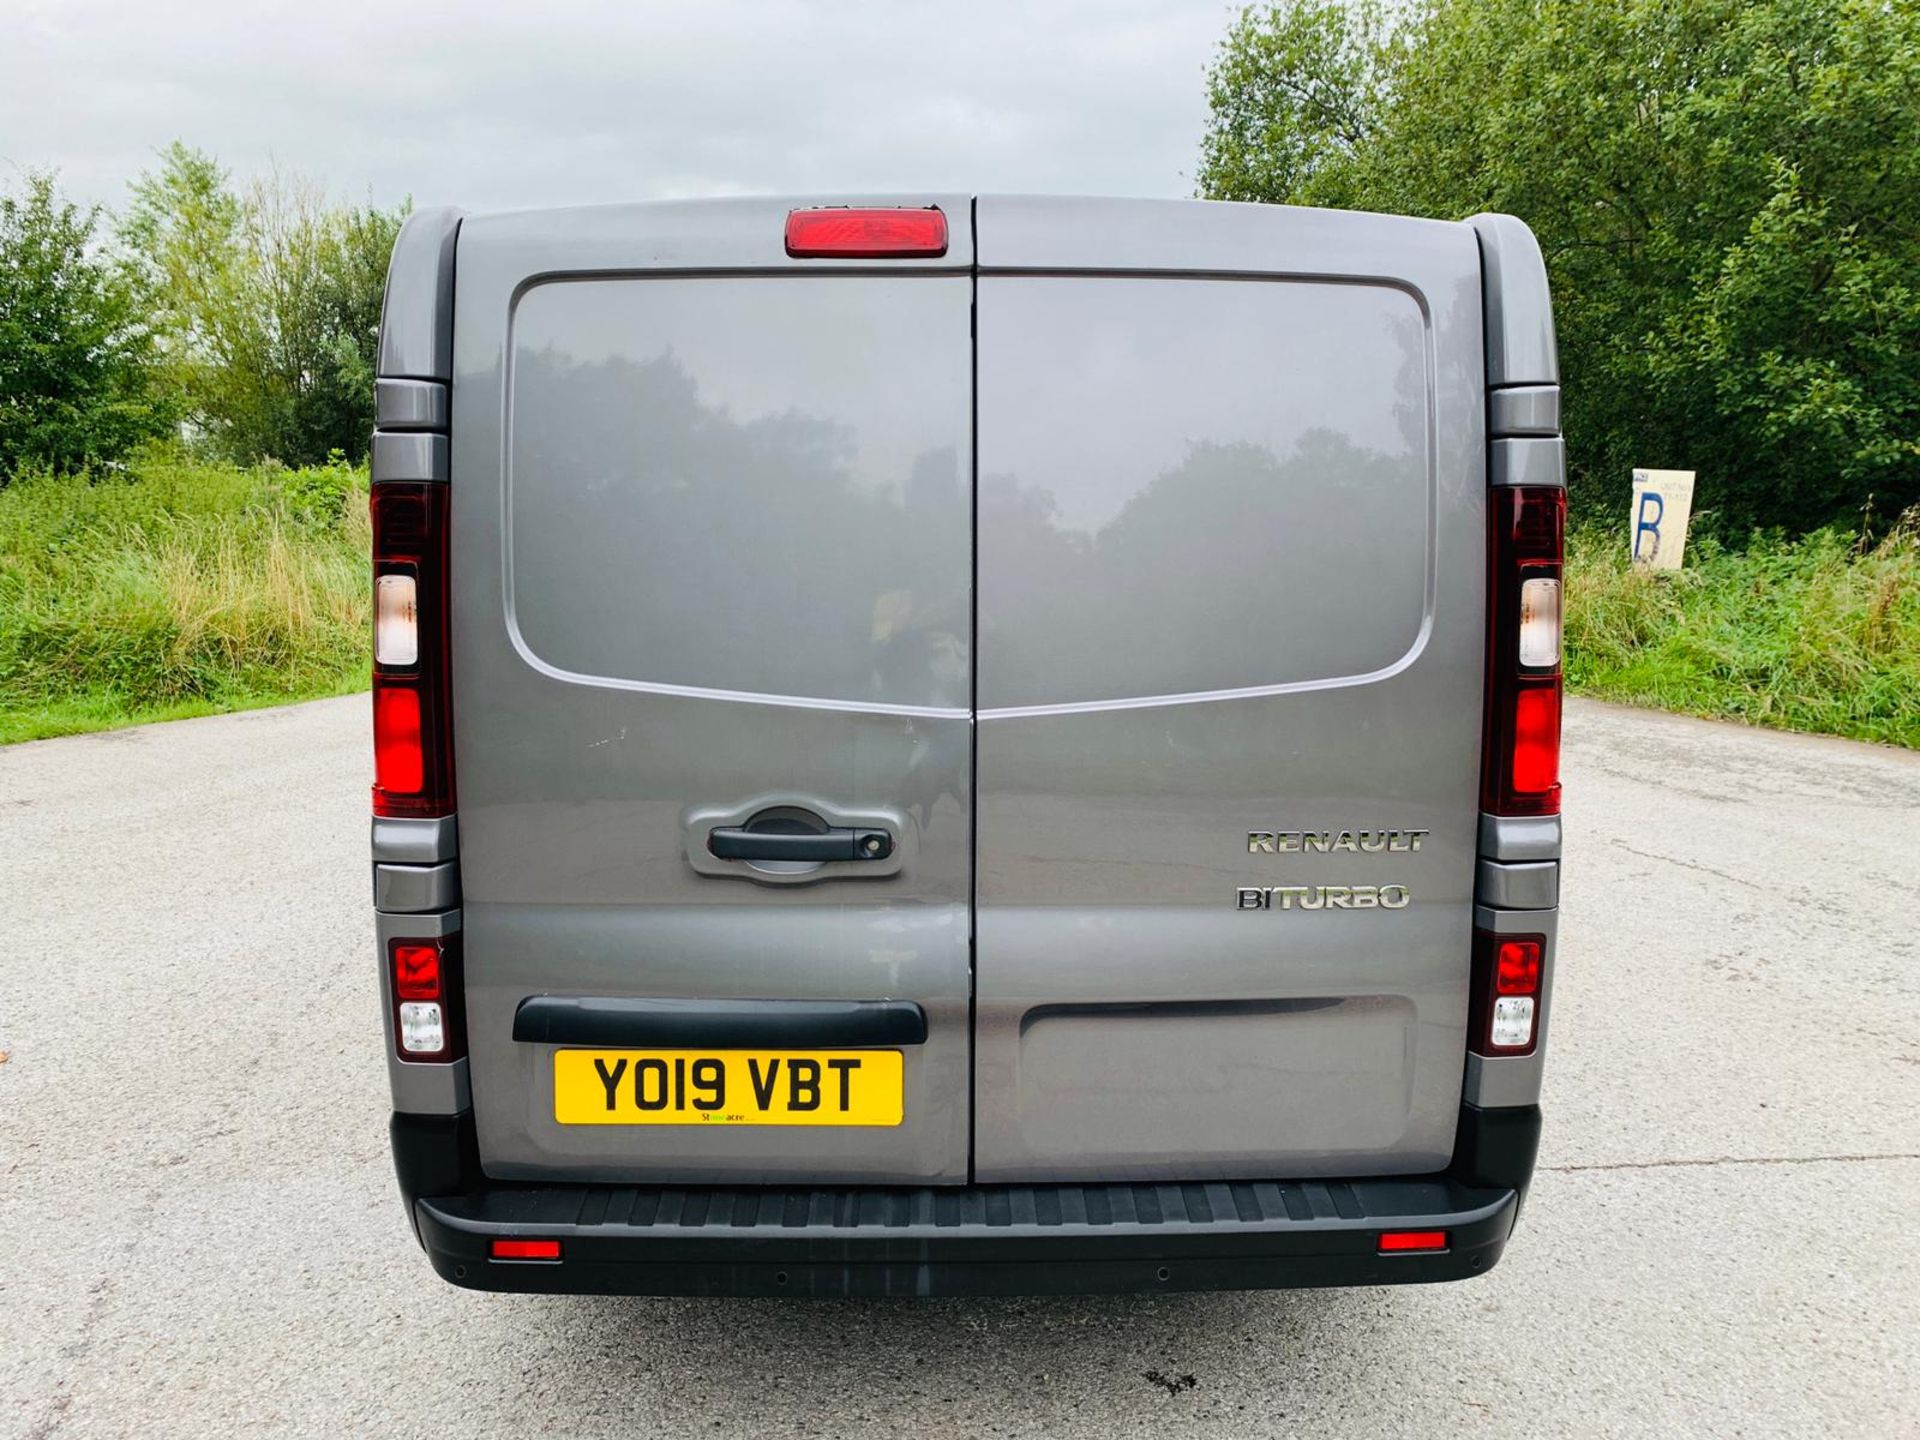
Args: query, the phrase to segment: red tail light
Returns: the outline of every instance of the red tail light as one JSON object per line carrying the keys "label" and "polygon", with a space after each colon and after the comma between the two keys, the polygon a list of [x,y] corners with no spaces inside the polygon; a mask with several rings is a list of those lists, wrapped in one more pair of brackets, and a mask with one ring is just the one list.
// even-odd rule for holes
{"label": "red tail light", "polygon": [[403,687],[377,688],[374,695],[375,717],[375,787],[376,811],[383,795],[415,795],[424,788],[425,760],[422,733],[421,697],[416,689]]}
{"label": "red tail light", "polygon": [[1469,1049],[1487,1056],[1518,1056],[1530,1054],[1536,1049],[1545,940],[1541,934],[1509,935],[1475,930]]}
{"label": "red tail light", "polygon": [[1556,815],[1560,808],[1559,764],[1561,716],[1561,595],[1565,494],[1559,487],[1497,487],[1490,491],[1488,682],[1482,804],[1487,813],[1502,815]]}
{"label": "red tail light", "polygon": [[495,1239],[490,1242],[489,1255],[492,1260],[557,1261],[561,1259],[561,1242],[556,1239]]}
{"label": "red tail light", "polygon": [[464,1055],[464,1018],[459,933],[439,937],[399,938],[389,942],[394,1041],[398,1058],[410,1062],[450,1062]]}
{"label": "red tail light", "polygon": [[946,254],[948,239],[946,216],[938,208],[836,208],[795,210],[788,214],[785,231],[786,252],[793,258],[873,258],[938,257]]}
{"label": "red tail light", "polygon": [[447,627],[447,544],[448,486],[437,482],[383,481],[371,487],[376,610],[373,685],[375,755],[374,814],[385,816],[438,817],[454,813]]}

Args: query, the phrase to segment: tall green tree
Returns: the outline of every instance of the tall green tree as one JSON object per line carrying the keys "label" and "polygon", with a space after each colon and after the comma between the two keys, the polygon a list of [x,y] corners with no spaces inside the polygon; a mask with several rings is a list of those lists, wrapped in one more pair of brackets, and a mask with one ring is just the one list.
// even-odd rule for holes
{"label": "tall green tree", "polygon": [[257,265],[247,249],[245,208],[231,189],[228,174],[209,157],[176,141],[162,153],[162,164],[133,182],[131,202],[119,220],[118,239],[127,270],[153,323],[168,385],[181,399],[195,424],[219,443],[244,451],[250,438],[273,428],[264,392],[266,320]]}
{"label": "tall green tree", "polygon": [[1452,218],[1495,209],[1524,218],[1540,237],[1555,290],[1574,503],[1587,511],[1621,504],[1634,464],[1698,469],[1701,500],[1729,527],[1853,520],[1869,502],[1883,517],[1920,502],[1920,47],[1920,7],[1907,0],[1416,0],[1403,6],[1296,0],[1241,13],[1210,72],[1211,121],[1203,143],[1201,189],[1217,198],[1340,206]]}
{"label": "tall green tree", "polygon": [[152,383],[152,337],[121,274],[93,245],[98,212],[61,200],[51,174],[32,174],[20,195],[0,195],[0,485],[24,464],[69,471],[118,458],[137,443],[165,432],[173,414]]}
{"label": "tall green tree", "polygon": [[160,166],[139,177],[118,234],[133,273],[158,322],[170,378],[189,405],[198,426],[216,448],[237,461],[271,457],[293,464],[320,463],[334,450],[356,457],[365,453],[372,422],[372,382],[383,281],[395,236],[407,210],[333,204],[307,182],[277,176],[241,191],[211,158],[176,141],[162,154]]}

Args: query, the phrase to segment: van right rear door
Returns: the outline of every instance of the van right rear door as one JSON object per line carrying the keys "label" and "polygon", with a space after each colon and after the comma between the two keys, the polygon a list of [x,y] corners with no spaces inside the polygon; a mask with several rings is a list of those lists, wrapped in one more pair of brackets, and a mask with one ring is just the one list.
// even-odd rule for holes
{"label": "van right rear door", "polygon": [[1480,264],[1473,231],[1462,225],[1270,207],[982,197],[977,203],[977,657],[974,1169],[978,1181],[1394,1175],[1443,1169],[1453,1147],[1465,1047],[1484,663],[1485,444]]}

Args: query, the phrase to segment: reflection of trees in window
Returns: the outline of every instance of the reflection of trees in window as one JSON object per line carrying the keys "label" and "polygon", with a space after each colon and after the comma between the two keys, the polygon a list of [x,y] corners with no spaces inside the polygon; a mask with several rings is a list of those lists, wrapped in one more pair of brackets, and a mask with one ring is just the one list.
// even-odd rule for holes
{"label": "reflection of trees in window", "polygon": [[[581,364],[546,349],[517,357],[514,383],[513,534],[516,608],[526,640],[543,658],[572,669],[665,683],[905,704],[965,705],[969,630],[966,545],[953,543],[952,525],[966,523],[965,479],[957,446],[924,451],[904,475],[857,474],[857,432],[847,423],[790,410],[742,421],[702,401],[696,380],[670,351],[642,362],[624,358]],[[564,520],[544,512],[568,506]]]}
{"label": "reflection of trees in window", "polygon": [[1008,475],[984,476],[981,485],[983,688],[995,705],[1059,703],[1261,685],[1355,673],[1391,663],[1412,643],[1421,615],[1427,527],[1426,483],[1419,456],[1368,451],[1333,431],[1314,429],[1284,458],[1257,444],[1195,444],[1182,462],[1134,492],[1114,520],[1092,533],[1064,528],[1048,488]]}

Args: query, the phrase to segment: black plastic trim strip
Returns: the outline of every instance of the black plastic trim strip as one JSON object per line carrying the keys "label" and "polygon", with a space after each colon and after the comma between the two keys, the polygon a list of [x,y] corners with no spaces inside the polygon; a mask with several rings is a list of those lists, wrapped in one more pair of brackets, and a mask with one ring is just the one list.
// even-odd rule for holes
{"label": "black plastic trim strip", "polygon": [[928,1022],[923,1008],[909,1001],[714,1000],[537,996],[522,1001],[515,1014],[513,1040],[526,1043],[719,1048],[822,1048],[923,1044],[928,1037]]}
{"label": "black plastic trim strip", "polygon": [[419,1237],[416,1201],[422,1196],[471,1194],[485,1184],[478,1153],[477,1130],[471,1110],[449,1115],[433,1115],[393,1112],[389,1128],[396,1178],[410,1219]]}
{"label": "black plastic trim strip", "polygon": [[1524,1196],[1534,1175],[1543,1126],[1542,1111],[1538,1105],[1484,1108],[1470,1104],[1462,1104],[1454,1157],[1448,1174],[1463,1187],[1510,1187]]}

